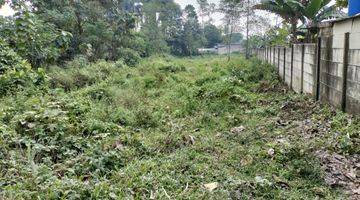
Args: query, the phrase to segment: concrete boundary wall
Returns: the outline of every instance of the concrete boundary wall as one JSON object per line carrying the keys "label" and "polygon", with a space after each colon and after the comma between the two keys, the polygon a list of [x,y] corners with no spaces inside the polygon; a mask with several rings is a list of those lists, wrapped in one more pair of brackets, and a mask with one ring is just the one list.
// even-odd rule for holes
{"label": "concrete boundary wall", "polygon": [[280,61],[278,70],[279,70],[278,72],[282,80],[284,80],[284,69],[286,68],[284,68],[286,65],[286,59],[284,55],[286,54],[286,48],[282,47],[280,47]]}
{"label": "concrete boundary wall", "polygon": [[303,65],[303,61],[302,63],[303,57],[303,51],[304,45],[296,44],[294,45],[293,46],[294,55],[293,62],[293,73],[292,88],[295,92],[300,93],[302,92],[303,72],[303,68],[302,70]]}
{"label": "concrete boundary wall", "polygon": [[284,82],[287,83],[288,86],[291,87],[292,81],[291,69],[292,63],[292,48],[286,48],[286,52],[285,56],[286,62],[285,68],[283,74],[284,72]]}
{"label": "concrete boundary wall", "polygon": [[303,75],[303,79],[302,90],[303,93],[308,94],[314,96],[316,95],[316,64],[317,60],[316,53],[317,48],[316,44],[304,44],[304,48],[303,67],[302,71]]}
{"label": "concrete boundary wall", "polygon": [[278,66],[279,58],[279,47],[276,47],[275,50],[275,58],[274,63],[276,67],[277,69],[279,65]]}
{"label": "concrete boundary wall", "polygon": [[[360,18],[359,23],[355,30],[351,29],[352,32],[345,32],[349,29],[342,31],[339,29],[332,31],[332,35],[323,35],[319,37],[317,43],[295,44],[290,47],[269,47],[257,49],[254,51],[258,58],[273,65],[278,73],[281,80],[285,82],[288,86],[296,92],[310,95],[317,100],[327,102],[335,107],[347,112],[354,114],[360,114]],[[343,29],[345,26],[337,26]]]}

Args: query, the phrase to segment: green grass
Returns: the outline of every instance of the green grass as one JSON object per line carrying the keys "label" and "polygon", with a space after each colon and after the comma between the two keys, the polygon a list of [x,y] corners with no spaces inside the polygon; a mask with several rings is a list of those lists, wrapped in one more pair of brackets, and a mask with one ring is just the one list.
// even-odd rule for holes
{"label": "green grass", "polygon": [[[310,97],[300,96],[288,91],[277,79],[275,69],[256,60],[247,61],[240,56],[234,56],[230,63],[225,57],[213,56],[204,58],[182,59],[170,57],[155,57],[144,60],[139,66],[134,68],[102,61],[93,64],[72,62],[65,68],[48,69],[49,83],[46,89],[30,87],[21,92],[2,98],[0,102],[0,195],[3,199],[196,199],[341,199],[346,197],[341,190],[331,188],[324,183],[320,163],[313,154],[316,149],[324,148],[344,154],[359,154],[359,119],[354,117],[350,123],[347,115],[333,110],[328,106],[313,102]],[[324,134],[314,134],[307,140],[298,123],[307,119],[330,125]],[[212,191],[207,190],[203,184],[218,182],[218,187]],[[244,131],[230,131],[235,127],[244,126]],[[269,149],[275,150],[273,155],[268,154]]]}

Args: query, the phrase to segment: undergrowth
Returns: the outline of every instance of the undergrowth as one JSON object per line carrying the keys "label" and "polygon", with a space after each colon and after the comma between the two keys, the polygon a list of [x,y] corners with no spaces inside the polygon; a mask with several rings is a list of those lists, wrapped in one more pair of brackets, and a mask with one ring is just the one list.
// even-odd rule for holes
{"label": "undergrowth", "polygon": [[[79,60],[68,64],[66,68],[52,67],[47,72],[48,80],[41,89],[30,87],[0,98],[0,199],[189,199],[310,199],[323,198],[327,199],[344,198],[342,192],[326,185],[323,180],[323,172],[317,159],[312,153],[317,149],[325,148],[346,155],[359,154],[359,120],[314,102],[310,98],[294,94],[280,83],[273,68],[255,59],[248,61],[239,56],[226,63],[226,58],[219,56],[189,59],[180,59],[166,56],[145,59],[136,67],[127,67],[121,63],[111,63],[103,61],[91,63]],[[298,120],[311,120],[331,125],[323,127],[314,124],[310,127],[318,130],[311,140],[307,140],[294,125]],[[212,192],[205,186],[209,183],[218,183]]]}

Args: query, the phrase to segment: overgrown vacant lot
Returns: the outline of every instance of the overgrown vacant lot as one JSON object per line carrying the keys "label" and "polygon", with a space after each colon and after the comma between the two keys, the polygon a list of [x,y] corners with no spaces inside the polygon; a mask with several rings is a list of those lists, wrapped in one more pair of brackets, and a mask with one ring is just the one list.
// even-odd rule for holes
{"label": "overgrown vacant lot", "polygon": [[[358,167],[360,120],[314,102],[310,98],[292,93],[279,82],[272,67],[261,64],[258,60],[246,61],[239,56],[235,56],[230,63],[223,57],[210,57],[190,59],[179,59],[167,57],[145,59],[138,67],[131,68],[119,63],[99,62],[91,65],[80,59],[67,64],[67,68],[52,68],[48,70],[49,82],[41,86],[28,87],[24,90],[2,97],[0,103],[0,199],[196,199],[313,199],[320,198],[331,199],[356,198],[358,179]],[[336,165],[331,161],[333,154],[339,158],[340,164]]]}

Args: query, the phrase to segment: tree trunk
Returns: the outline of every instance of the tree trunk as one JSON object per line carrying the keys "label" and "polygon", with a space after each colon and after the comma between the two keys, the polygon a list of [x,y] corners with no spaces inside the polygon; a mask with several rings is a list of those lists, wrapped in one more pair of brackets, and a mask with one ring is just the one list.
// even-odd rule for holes
{"label": "tree trunk", "polygon": [[230,31],[228,45],[228,63],[231,59],[231,49],[232,37],[233,31],[231,26],[230,30],[231,29]]}
{"label": "tree trunk", "polygon": [[229,34],[228,41],[228,53],[227,58],[228,56],[228,62],[230,61],[231,57],[231,44],[232,36],[233,28],[231,24],[231,19],[229,19],[228,22],[229,31],[228,36]]}
{"label": "tree trunk", "polygon": [[249,17],[250,13],[250,4],[249,0],[247,2],[247,12],[246,27],[246,55],[245,55],[247,60],[248,58],[249,60],[250,55],[249,54],[249,19],[250,15]]}
{"label": "tree trunk", "polygon": [[297,19],[293,19],[291,22],[291,35],[292,33],[291,41],[292,43],[296,43],[297,41],[297,33],[296,35],[297,29]]}

